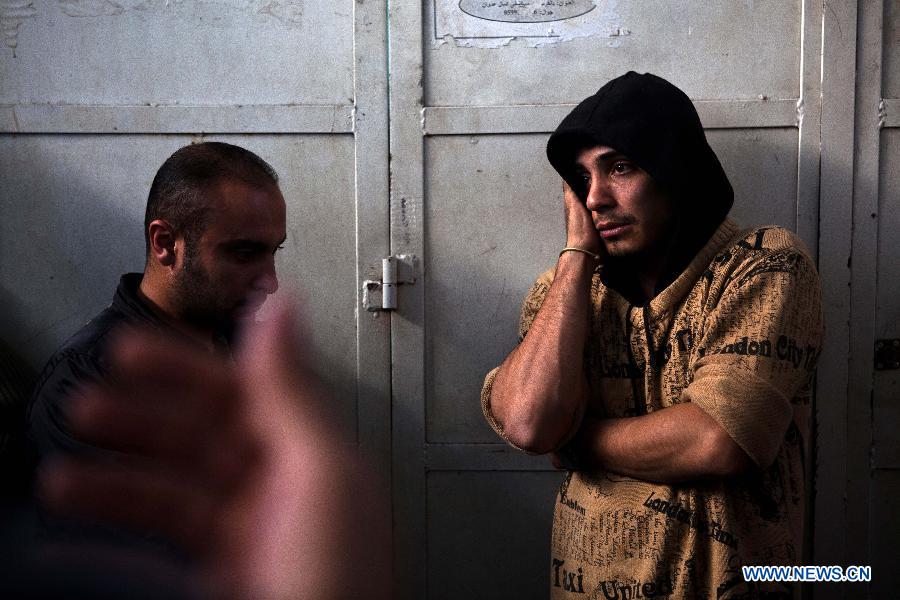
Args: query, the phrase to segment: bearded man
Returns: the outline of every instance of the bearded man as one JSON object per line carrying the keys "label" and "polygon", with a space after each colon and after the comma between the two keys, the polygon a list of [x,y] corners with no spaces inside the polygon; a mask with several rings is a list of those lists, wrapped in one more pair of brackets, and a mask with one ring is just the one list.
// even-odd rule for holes
{"label": "bearded man", "polygon": [[221,142],[208,142],[183,147],[170,156],[158,170],[149,193],[144,224],[147,257],[143,273],[123,274],[110,306],[79,330],[52,356],[44,370],[28,409],[28,436],[38,461],[52,454],[77,454],[93,448],[72,434],[69,419],[72,392],[84,384],[101,383],[111,376],[108,349],[113,332],[127,326],[151,329],[219,355],[229,356],[232,334],[241,321],[252,317],[267,297],[278,289],[273,257],[286,238],[286,208],[275,171],[262,158],[245,149]]}

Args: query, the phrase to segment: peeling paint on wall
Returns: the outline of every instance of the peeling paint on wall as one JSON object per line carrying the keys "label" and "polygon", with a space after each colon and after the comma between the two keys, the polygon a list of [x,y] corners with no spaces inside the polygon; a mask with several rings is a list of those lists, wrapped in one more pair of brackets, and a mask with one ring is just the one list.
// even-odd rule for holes
{"label": "peeling paint on wall", "polygon": [[257,10],[257,13],[271,15],[287,26],[295,26],[302,23],[303,11],[303,2],[296,0],[272,0]]}
{"label": "peeling paint on wall", "polygon": [[37,13],[31,0],[0,0],[0,29],[3,39],[5,45],[13,50],[13,57],[17,56],[15,53],[18,43],[18,31],[20,26],[30,19],[34,18]]}
{"label": "peeling paint on wall", "polygon": [[111,0],[59,0],[60,8],[65,15],[72,17],[89,17],[112,16],[120,14],[125,10],[122,6]]}
{"label": "peeling paint on wall", "polygon": [[60,10],[69,17],[81,18],[118,16],[126,13],[135,12],[143,14],[165,14],[177,11],[201,12],[201,14],[219,13],[223,10],[261,15],[275,19],[288,27],[296,27],[302,25],[305,0],[57,0]]}
{"label": "peeling paint on wall", "polygon": [[523,39],[529,46],[538,47],[590,36],[609,37],[608,46],[617,48],[631,31],[622,25],[620,17],[616,10],[618,0],[432,0],[434,31],[433,48],[449,43],[459,47],[495,48],[508,45],[515,39]]}

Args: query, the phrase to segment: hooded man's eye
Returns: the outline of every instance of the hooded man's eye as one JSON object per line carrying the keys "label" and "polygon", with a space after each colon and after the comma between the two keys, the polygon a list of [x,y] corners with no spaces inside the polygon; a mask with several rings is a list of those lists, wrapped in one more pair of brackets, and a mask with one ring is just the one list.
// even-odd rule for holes
{"label": "hooded man's eye", "polygon": [[618,174],[624,174],[630,172],[632,168],[631,164],[626,162],[616,162],[613,166],[613,171]]}

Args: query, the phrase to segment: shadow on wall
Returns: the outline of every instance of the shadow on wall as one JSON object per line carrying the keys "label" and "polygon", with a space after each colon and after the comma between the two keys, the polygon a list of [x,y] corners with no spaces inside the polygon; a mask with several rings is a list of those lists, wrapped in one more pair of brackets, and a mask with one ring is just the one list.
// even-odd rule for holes
{"label": "shadow on wall", "polygon": [[143,201],[124,202],[122,192],[144,183],[115,171],[138,168],[139,164],[102,136],[62,136],[0,135],[0,248],[0,301],[4,318],[0,320],[0,390],[2,397],[2,431],[0,435],[0,464],[6,483],[4,495],[24,490],[29,471],[23,445],[26,405],[46,359],[60,344],[110,301],[120,271],[140,264],[143,243],[139,237],[143,215],[131,210]]}
{"label": "shadow on wall", "polygon": [[551,530],[556,492],[566,474],[552,471],[499,472],[495,471],[435,471],[428,474],[427,490],[428,520],[428,598],[434,600],[512,598],[527,600],[547,599],[550,587],[551,558],[550,551]]}
{"label": "shadow on wall", "polygon": [[14,347],[32,367],[39,370],[50,354],[85,322],[110,302],[120,273],[143,269],[142,221],[147,190],[161,156],[178,142],[168,139],[149,143],[138,136],[17,135],[0,137],[0,178],[4,183],[0,204],[3,213],[0,222],[0,293],[6,318],[0,322],[0,338]]}

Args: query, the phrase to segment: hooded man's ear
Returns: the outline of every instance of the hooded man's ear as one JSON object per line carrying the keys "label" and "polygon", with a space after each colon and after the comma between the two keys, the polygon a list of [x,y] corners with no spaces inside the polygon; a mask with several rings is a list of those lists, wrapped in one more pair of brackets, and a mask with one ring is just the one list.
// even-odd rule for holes
{"label": "hooded man's ear", "polygon": [[149,252],[151,259],[162,266],[169,267],[174,265],[177,257],[176,250],[176,237],[175,232],[171,225],[164,219],[158,219],[151,222],[148,226]]}

